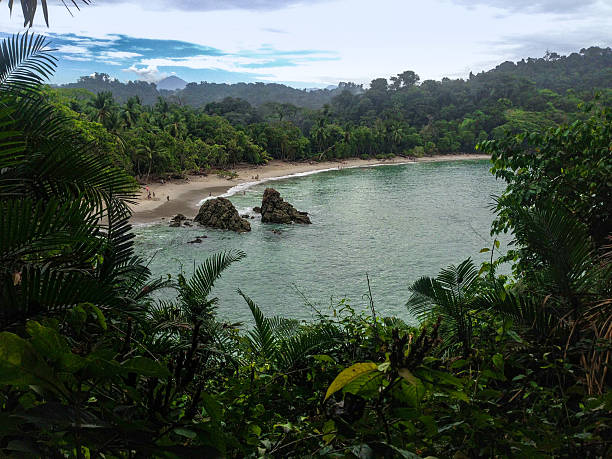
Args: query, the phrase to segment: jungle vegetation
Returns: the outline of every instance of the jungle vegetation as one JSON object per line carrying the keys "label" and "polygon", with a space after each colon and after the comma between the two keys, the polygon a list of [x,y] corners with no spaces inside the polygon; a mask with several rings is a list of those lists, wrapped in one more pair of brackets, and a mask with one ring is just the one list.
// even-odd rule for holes
{"label": "jungle vegetation", "polygon": [[594,102],[595,94],[599,94],[599,103],[609,104],[612,99],[612,49],[592,47],[567,56],[548,53],[543,58],[504,63],[490,71],[471,76],[466,80],[421,81],[416,73],[407,71],[391,78],[374,79],[367,90],[352,83],[341,83],[321,104],[303,103],[296,98],[281,96],[290,89],[303,98],[315,98],[316,93],[262,84],[219,85],[211,83],[191,84],[181,91],[158,93],[153,84],[142,82],[121,83],[104,74],[81,78],[79,82],[62,87],[45,89],[48,101],[73,121],[76,134],[88,137],[120,167],[138,177],[205,171],[209,168],[230,168],[240,162],[260,164],[272,159],[293,161],[308,160],[333,160],[354,157],[383,159],[397,155],[416,157],[427,155],[455,153],[473,153],[479,141],[504,139],[507,133],[538,132],[585,118],[579,106]]}
{"label": "jungle vegetation", "polygon": [[[405,307],[421,320],[416,329],[396,318],[380,316],[373,301],[368,312],[358,312],[345,300],[327,310],[310,304],[319,319],[308,323],[264,315],[254,299],[238,289],[254,319],[250,328],[224,322],[216,316],[215,281],[236,263],[248,263],[247,253],[232,251],[213,255],[192,274],[152,278],[145,262],[134,252],[128,205],[137,189],[132,176],[77,123],[96,123],[76,118],[59,105],[42,83],[54,71],[55,59],[44,38],[28,34],[5,39],[0,50],[0,450],[9,457],[433,457],[609,457],[612,445],[610,373],[612,326],[612,245],[609,212],[612,166],[612,113],[604,99],[594,99],[575,120],[537,131],[507,132],[502,137],[481,142],[479,148],[492,156],[492,172],[507,182],[506,191],[497,199],[492,236],[506,230],[514,236],[513,250],[499,257],[496,239],[488,249],[491,261],[478,266],[468,258],[414,283]],[[173,301],[159,301],[152,293],[161,288],[177,292]],[[513,263],[512,276],[497,274],[501,262]]]}

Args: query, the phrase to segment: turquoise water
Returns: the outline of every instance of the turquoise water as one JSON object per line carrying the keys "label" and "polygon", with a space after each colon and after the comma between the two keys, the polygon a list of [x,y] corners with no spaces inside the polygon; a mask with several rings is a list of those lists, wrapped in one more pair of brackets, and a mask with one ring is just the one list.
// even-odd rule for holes
{"label": "turquoise water", "polygon": [[[267,312],[306,320],[314,316],[299,292],[311,301],[325,308],[343,298],[348,298],[352,306],[358,309],[367,307],[367,274],[370,280],[375,307],[380,315],[395,315],[411,322],[404,305],[409,296],[408,285],[422,275],[436,275],[440,268],[459,262],[470,256],[477,262],[485,261],[487,254],[479,254],[479,249],[492,245],[489,230],[493,215],[491,211],[492,197],[501,193],[504,185],[489,174],[489,161],[450,161],[337,170],[258,184],[230,198],[241,214],[260,204],[264,188],[271,185],[298,209],[309,212],[313,225],[281,225],[261,224],[259,217],[251,221],[251,233],[238,234],[203,228],[170,228],[164,224],[136,228],[136,249],[145,258],[153,257],[150,266],[155,275],[180,272],[181,266],[187,275],[193,272],[193,266],[215,252],[228,249],[240,249],[247,253],[247,258],[229,268],[212,292],[220,299],[218,314],[220,318],[233,321],[250,321],[249,308],[235,290],[239,287]],[[188,244],[196,235],[208,235],[202,244]]]}

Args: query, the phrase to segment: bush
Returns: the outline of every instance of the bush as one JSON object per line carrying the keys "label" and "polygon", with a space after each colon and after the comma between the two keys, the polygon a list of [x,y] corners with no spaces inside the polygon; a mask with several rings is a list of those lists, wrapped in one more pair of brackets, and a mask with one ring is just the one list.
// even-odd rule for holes
{"label": "bush", "polygon": [[410,153],[411,155],[417,158],[420,158],[424,156],[425,154],[425,150],[423,146],[417,146],[413,148]]}

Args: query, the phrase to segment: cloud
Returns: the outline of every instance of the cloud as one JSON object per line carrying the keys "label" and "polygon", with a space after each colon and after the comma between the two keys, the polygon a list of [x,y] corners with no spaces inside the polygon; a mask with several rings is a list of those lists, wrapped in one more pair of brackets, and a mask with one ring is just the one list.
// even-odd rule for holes
{"label": "cloud", "polygon": [[288,32],[284,30],[275,28],[262,28],[261,30],[265,32],[273,33],[278,34],[288,34]]}
{"label": "cloud", "polygon": [[128,68],[123,70],[127,72],[132,72],[138,75],[138,79],[143,80],[149,82],[155,82],[160,80],[170,75],[165,72],[160,72],[156,65],[148,65],[145,67],[140,68],[135,65],[133,65]]}
{"label": "cloud", "polygon": [[612,31],[608,33],[607,39],[591,30],[582,30],[573,32],[563,31],[557,33],[541,34],[530,34],[519,37],[507,37],[498,41],[492,42],[492,45],[502,49],[506,49],[509,56],[512,60],[519,60],[523,58],[532,57],[536,58],[544,56],[546,51],[556,52],[562,54],[568,54],[573,52],[577,52],[582,48],[587,48],[591,46],[595,46],[606,47],[612,45]]}
{"label": "cloud", "polygon": [[103,58],[116,59],[128,59],[142,56],[142,54],[133,52],[121,51],[104,51],[99,54],[99,56]]}
{"label": "cloud", "polygon": [[451,0],[452,2],[463,6],[472,7],[479,5],[493,7],[503,9],[515,13],[542,13],[565,14],[572,12],[576,12],[583,11],[590,6],[596,5],[599,1],[595,0],[581,0],[579,1],[573,0],[507,0]]}
{"label": "cloud", "polygon": [[81,62],[89,62],[91,61],[91,57],[82,57],[76,56],[69,55],[62,57],[67,60]]}
{"label": "cloud", "polygon": [[[207,11],[230,10],[269,11],[279,10],[297,5],[302,5],[318,3],[331,0],[230,0],[221,1],[215,0],[134,0],[129,3],[133,3],[137,4],[145,9],[154,10],[165,10],[169,9],[185,11]],[[128,3],[126,0],[107,0],[103,3]]]}
{"label": "cloud", "polygon": [[88,48],[83,46],[67,45],[62,45],[57,47],[57,51],[60,53],[69,54],[89,54],[89,50]]}
{"label": "cloud", "polygon": [[270,59],[263,58],[243,57],[230,55],[222,56],[197,55],[183,58],[158,58],[144,59],[140,61],[141,65],[157,69],[157,67],[184,67],[192,69],[208,69],[221,70],[233,72],[244,71],[254,71],[252,67],[264,66],[270,62]]}

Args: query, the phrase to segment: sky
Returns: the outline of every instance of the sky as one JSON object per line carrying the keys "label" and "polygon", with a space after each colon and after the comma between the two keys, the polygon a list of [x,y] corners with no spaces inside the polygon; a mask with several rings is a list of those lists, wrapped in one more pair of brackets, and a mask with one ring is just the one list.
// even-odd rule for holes
{"label": "sky", "polygon": [[[345,80],[365,84],[377,77],[389,77],[407,70],[414,70],[422,79],[461,78],[491,68],[504,61],[543,56],[547,50],[568,54],[590,46],[612,46],[612,0],[267,0],[99,0],[68,12],[59,0],[49,0],[50,26],[46,27],[41,11],[37,13],[33,32],[47,34],[59,58],[58,70],[50,82],[61,83],[76,81],[80,76],[102,71],[122,81],[138,79],[153,82],[174,74],[188,81],[228,82],[277,82],[299,87],[325,87]],[[18,3],[10,16],[6,1],[0,4],[0,37],[25,30]]]}

